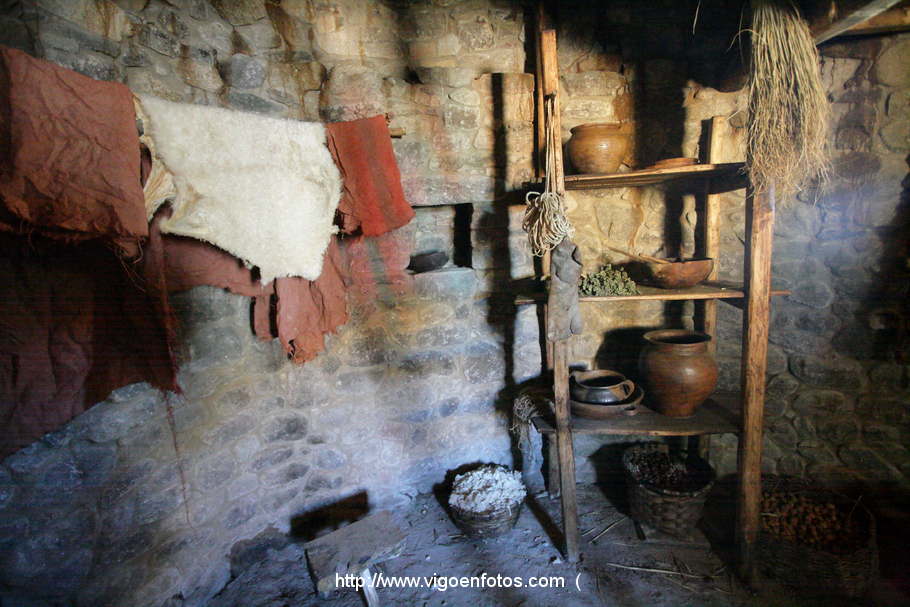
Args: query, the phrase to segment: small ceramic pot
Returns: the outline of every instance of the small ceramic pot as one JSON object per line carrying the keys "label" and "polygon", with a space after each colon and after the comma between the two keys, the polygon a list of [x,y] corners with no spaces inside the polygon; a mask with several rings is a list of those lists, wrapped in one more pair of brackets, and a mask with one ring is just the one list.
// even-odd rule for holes
{"label": "small ceramic pot", "polygon": [[648,389],[650,405],[660,413],[673,417],[687,417],[693,415],[698,406],[702,404],[713,391],[717,383],[718,369],[715,360],[708,350],[708,345],[711,339],[709,335],[692,331],[667,329],[648,332],[644,336],[646,344],[639,357],[639,370]]}
{"label": "small ceramic pot", "polygon": [[636,385],[620,373],[608,370],[594,370],[596,371],[574,372],[570,378],[570,393],[572,400],[583,403],[604,404],[619,403],[630,397],[634,391]]}
{"label": "small ceramic pot", "polygon": [[589,123],[577,126],[571,129],[572,135],[567,145],[567,151],[572,164],[579,172],[596,174],[615,173],[618,169],[628,149],[629,138],[621,123]]}

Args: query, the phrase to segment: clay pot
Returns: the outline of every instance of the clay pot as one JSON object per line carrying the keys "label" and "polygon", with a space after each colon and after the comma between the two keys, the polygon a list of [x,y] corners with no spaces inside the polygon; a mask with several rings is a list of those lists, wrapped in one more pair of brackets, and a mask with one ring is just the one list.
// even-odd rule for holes
{"label": "clay pot", "polygon": [[631,396],[635,388],[635,384],[620,373],[608,370],[594,370],[596,371],[575,372],[570,375],[570,395],[572,400],[583,403],[596,404],[608,404],[622,402]]}
{"label": "clay pot", "polygon": [[629,138],[620,123],[589,123],[577,126],[571,129],[572,135],[567,145],[568,155],[573,165],[579,172],[599,174],[608,173],[616,173],[628,149]]}
{"label": "clay pot", "polygon": [[717,383],[718,371],[714,358],[708,351],[708,345],[711,339],[709,335],[692,331],[667,329],[647,332],[644,337],[647,343],[639,358],[639,370],[648,389],[650,405],[660,413],[673,417],[687,417],[693,415],[697,407],[704,402],[713,391]]}

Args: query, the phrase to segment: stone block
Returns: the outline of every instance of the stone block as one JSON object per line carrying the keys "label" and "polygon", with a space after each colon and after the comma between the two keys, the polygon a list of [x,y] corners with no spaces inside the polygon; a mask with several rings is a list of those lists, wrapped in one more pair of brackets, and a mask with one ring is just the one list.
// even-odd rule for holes
{"label": "stone block", "polygon": [[306,103],[305,98],[307,91],[318,91],[325,77],[325,69],[321,63],[313,61],[286,63],[270,62],[268,67],[267,82],[269,95],[274,99],[283,103],[290,103],[302,105]]}
{"label": "stone block", "polygon": [[264,82],[266,75],[266,68],[260,60],[245,54],[238,53],[231,56],[229,60],[225,62],[221,66],[221,73],[224,80],[228,85],[240,89],[252,89],[257,88]]}
{"label": "stone block", "polygon": [[475,274],[473,268],[444,268],[439,270],[417,274],[413,276],[415,294],[420,297],[447,300],[465,300],[473,297],[477,286]]}
{"label": "stone block", "polygon": [[790,299],[799,303],[818,309],[826,308],[835,300],[835,293],[829,284],[821,281],[804,277],[803,279],[795,283],[791,288],[791,292]]}
{"label": "stone block", "polygon": [[876,390],[884,390],[898,392],[906,391],[908,387],[908,366],[894,363],[883,363],[877,365],[871,369],[869,373],[870,381]]}
{"label": "stone block", "polygon": [[119,69],[110,57],[92,52],[85,52],[74,54],[56,49],[45,49],[44,58],[66,68],[70,69],[97,80],[120,81],[120,73]]}
{"label": "stone block", "polygon": [[792,404],[794,412],[798,415],[817,415],[822,413],[826,413],[830,414],[848,412],[851,408],[845,395],[840,392],[833,390],[819,390],[814,389],[801,391]]}
{"label": "stone block", "polygon": [[420,381],[424,381],[434,376],[444,376],[453,374],[456,364],[454,359],[450,354],[440,351],[432,351],[428,352],[420,352],[407,355],[396,365],[396,371],[402,375],[411,376]]}
{"label": "stone block", "polygon": [[576,96],[590,97],[615,95],[621,89],[627,85],[625,77],[618,73],[611,71],[584,71],[586,72],[561,74],[561,79],[567,95],[571,97]]}
{"label": "stone block", "polygon": [[859,434],[859,430],[855,421],[848,418],[831,417],[827,415],[816,420],[816,425],[817,433],[819,437],[825,440],[828,444],[833,446],[846,444],[852,442]]}
{"label": "stone block", "polygon": [[238,26],[235,29],[239,35],[244,44],[244,50],[248,50],[251,54],[259,54],[281,46],[282,39],[270,20],[263,20],[253,24]]}
{"label": "stone block", "polygon": [[477,127],[477,113],[475,110],[454,105],[445,108],[443,112],[444,122],[447,128],[462,129],[473,129]]}
{"label": "stone block", "polygon": [[174,74],[163,76],[156,74],[149,69],[141,68],[129,68],[127,72],[126,83],[133,92],[151,94],[175,102],[186,102],[190,100],[192,89]]}
{"label": "stone block", "polygon": [[[134,521],[136,525],[143,525],[163,519],[177,509],[182,503],[182,495],[179,487],[175,486],[157,493],[147,493],[139,492],[136,497],[136,504]],[[140,551],[148,549],[147,539],[145,544],[136,549]],[[228,458],[230,464],[234,463]],[[229,464],[221,464],[226,466]]]}
{"label": "stone block", "polygon": [[891,479],[896,478],[897,474],[895,470],[887,463],[878,456],[875,451],[869,448],[855,445],[846,445],[838,449],[838,455],[841,461],[847,466],[860,473],[865,477],[870,477],[878,479]]}
{"label": "stone block", "polygon": [[219,57],[228,57],[236,51],[235,46],[236,41],[233,35],[233,29],[221,20],[214,20],[195,24],[193,28],[195,38],[206,45],[216,50]]}
{"label": "stone block", "polygon": [[221,17],[230,23],[235,26],[245,25],[254,23],[266,17],[265,3],[260,0],[210,0],[212,5]]}
{"label": "stone block", "polygon": [[162,29],[150,24],[147,24],[139,30],[138,43],[162,55],[173,57],[180,57],[180,43],[175,37]]}
{"label": "stone block", "polygon": [[208,443],[218,446],[229,444],[235,441],[253,430],[255,426],[255,421],[253,417],[248,415],[236,415],[220,419],[221,423],[209,429],[204,436],[204,440]]}
{"label": "stone block", "polygon": [[306,436],[308,429],[308,421],[304,416],[296,414],[290,414],[276,417],[268,421],[265,426],[264,435],[265,439],[270,442],[283,441],[294,441],[302,439]]}
{"label": "stone block", "polygon": [[[416,69],[419,82],[426,84],[435,84],[458,88],[469,87],[478,74],[476,70],[472,68],[462,67],[420,67]],[[467,105],[477,105],[475,104],[464,104]]]}
{"label": "stone block", "polygon": [[318,452],[315,457],[316,466],[321,469],[326,470],[336,470],[342,468],[347,461],[347,459],[344,454],[332,449],[329,449]]}
{"label": "stone block", "polygon": [[241,526],[250,520],[258,512],[259,507],[256,501],[247,501],[247,502],[235,505],[230,508],[226,514],[224,520],[224,525],[226,529],[233,529]]}
{"label": "stone block", "polygon": [[[458,32],[458,38],[461,47],[468,51],[481,51],[491,49],[495,43],[495,37],[492,25],[489,20],[485,15],[479,15],[468,21],[459,23],[457,28]],[[439,54],[455,54],[456,50],[449,52],[441,48]]]}
{"label": "stone block", "polygon": [[910,72],[907,68],[907,58],[910,54],[910,41],[904,39],[897,41],[884,50],[875,62],[874,74],[878,82],[887,85],[900,88],[910,87]]}
{"label": "stone block", "polygon": [[111,443],[97,444],[86,441],[76,441],[70,446],[75,466],[79,473],[81,485],[85,487],[100,487],[106,484],[117,464],[118,458],[116,445]]}
{"label": "stone block", "polygon": [[766,390],[765,406],[765,410],[768,415],[772,417],[780,415],[785,411],[788,400],[796,391],[801,384],[789,373],[782,373],[775,376],[768,382]]}
{"label": "stone block", "polygon": [[289,447],[277,447],[268,449],[259,453],[249,466],[251,470],[258,472],[271,468],[289,459],[293,453],[293,449]]}
{"label": "stone block", "polygon": [[222,89],[223,83],[215,66],[211,59],[201,59],[190,57],[182,57],[178,64],[178,70],[185,82],[191,86],[210,92],[218,92]]}
{"label": "stone block", "polygon": [[193,488],[205,491],[211,490],[224,484],[233,477],[237,465],[233,457],[226,451],[206,458],[195,466],[193,474]]}
{"label": "stone block", "polygon": [[286,484],[306,477],[311,467],[305,463],[295,462],[286,466],[275,475],[272,476],[278,484]]}
{"label": "stone block", "polygon": [[418,331],[413,337],[412,342],[415,347],[423,349],[430,348],[455,348],[468,343],[471,337],[471,330],[469,326],[465,324],[458,324],[456,325],[443,325],[429,328]]}
{"label": "stone block", "polygon": [[282,105],[250,93],[241,92],[231,87],[224,98],[228,105],[234,109],[273,116],[283,116],[288,109]]}
{"label": "stone block", "polygon": [[5,16],[0,16],[0,44],[32,54],[34,53],[34,44],[32,36],[25,24],[20,20]]}
{"label": "stone block", "polygon": [[791,355],[790,364],[791,372],[799,379],[805,382],[816,386],[848,391],[860,391],[864,386],[864,376],[861,365],[855,360],[830,356],[824,357],[809,355]]}
{"label": "stone block", "polygon": [[490,344],[476,344],[466,351],[462,364],[462,371],[465,379],[472,384],[485,384],[498,381],[505,381],[506,364],[504,351],[498,346]]}
{"label": "stone block", "polygon": [[355,66],[339,65],[331,70],[325,83],[320,98],[320,109],[327,120],[353,120],[383,114],[387,111],[387,104],[384,93],[381,75],[369,69]]}

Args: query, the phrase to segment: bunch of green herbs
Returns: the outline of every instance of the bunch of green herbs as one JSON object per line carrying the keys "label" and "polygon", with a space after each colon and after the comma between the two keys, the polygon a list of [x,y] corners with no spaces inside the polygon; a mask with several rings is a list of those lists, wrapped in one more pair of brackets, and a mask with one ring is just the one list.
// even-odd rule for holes
{"label": "bunch of green herbs", "polygon": [[586,296],[610,296],[633,295],[639,294],[638,287],[623,268],[613,268],[612,264],[607,264],[595,273],[582,275],[579,284],[580,294]]}

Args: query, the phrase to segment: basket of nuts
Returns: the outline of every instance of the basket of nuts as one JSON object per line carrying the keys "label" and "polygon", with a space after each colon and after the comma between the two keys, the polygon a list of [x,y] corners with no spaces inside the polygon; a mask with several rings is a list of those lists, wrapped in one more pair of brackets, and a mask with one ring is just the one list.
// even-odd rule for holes
{"label": "basket of nuts", "polygon": [[655,443],[630,445],[623,453],[622,461],[627,483],[627,491],[631,518],[676,537],[688,537],[701,516],[707,496],[714,484],[715,472],[707,462],[694,456],[685,459],[670,455],[666,445]]}
{"label": "basket of nuts", "polygon": [[761,527],[757,547],[760,566],[772,577],[785,584],[797,586],[811,594],[861,596],[866,592],[877,574],[878,566],[875,519],[859,499],[852,499],[803,480],[787,477],[772,476],[765,478],[761,503]]}

